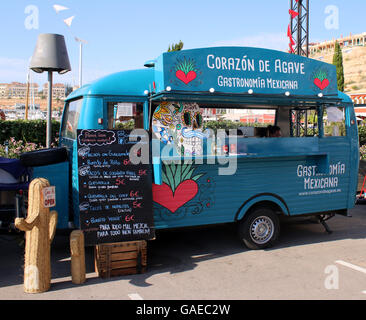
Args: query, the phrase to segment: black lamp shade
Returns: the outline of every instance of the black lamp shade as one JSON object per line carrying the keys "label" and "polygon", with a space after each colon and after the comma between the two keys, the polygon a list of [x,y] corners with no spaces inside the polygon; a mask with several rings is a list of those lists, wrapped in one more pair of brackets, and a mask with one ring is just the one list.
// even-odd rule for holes
{"label": "black lamp shade", "polygon": [[33,54],[30,65],[30,69],[38,73],[41,73],[45,71],[54,71],[63,74],[71,71],[71,68],[68,55],[66,46],[64,36],[56,34],[40,34],[37,41],[36,47]]}

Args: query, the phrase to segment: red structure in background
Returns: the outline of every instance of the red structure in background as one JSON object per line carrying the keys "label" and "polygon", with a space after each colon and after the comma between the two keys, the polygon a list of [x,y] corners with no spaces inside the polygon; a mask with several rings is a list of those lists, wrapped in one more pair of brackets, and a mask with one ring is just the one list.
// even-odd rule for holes
{"label": "red structure in background", "polygon": [[290,41],[289,46],[289,52],[292,53],[308,57],[309,55],[309,0],[290,0],[290,8],[289,12],[290,16],[290,23],[288,27],[287,35]]}
{"label": "red structure in background", "polygon": [[366,118],[366,94],[351,94],[350,96],[354,104],[355,111],[356,115],[359,119],[365,120]]}
{"label": "red structure in background", "polygon": [[366,106],[366,94],[351,94],[350,96],[352,100],[355,105],[356,108],[357,106],[358,105],[362,105]]}

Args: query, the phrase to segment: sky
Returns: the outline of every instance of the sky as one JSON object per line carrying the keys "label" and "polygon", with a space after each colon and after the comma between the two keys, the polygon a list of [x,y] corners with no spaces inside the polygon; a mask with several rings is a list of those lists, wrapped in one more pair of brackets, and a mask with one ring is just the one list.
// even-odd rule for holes
{"label": "sky", "polygon": [[[187,0],[183,1],[171,0],[102,0],[0,0],[0,83],[8,83],[13,81],[26,82],[30,59],[33,53],[39,34],[46,33],[54,33],[64,35],[72,71],[64,75],[55,74],[54,82],[62,82],[72,86],[78,84],[79,72],[79,45],[75,40],[76,36],[88,42],[83,47],[83,84],[88,83],[108,74],[125,70],[142,68],[146,61],[156,58],[168,49],[169,45],[183,41],[185,49],[219,46],[252,46],[287,51],[288,47],[287,28],[290,20],[289,11],[289,0]],[[364,16],[366,9],[366,0],[310,0],[310,42],[329,40],[342,36],[366,32],[366,24]],[[39,74],[31,72],[33,81],[41,85],[47,81],[47,73]],[[54,4],[69,8],[57,13],[54,8]],[[74,17],[69,27],[63,20]]]}

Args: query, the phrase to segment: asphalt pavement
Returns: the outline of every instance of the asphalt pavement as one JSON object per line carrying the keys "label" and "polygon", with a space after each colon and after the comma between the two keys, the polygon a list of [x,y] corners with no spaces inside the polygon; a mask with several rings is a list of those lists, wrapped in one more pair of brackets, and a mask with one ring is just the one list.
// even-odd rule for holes
{"label": "asphalt pavement", "polygon": [[281,235],[276,246],[268,250],[252,251],[246,249],[236,236],[236,226],[231,224],[209,227],[157,232],[157,240],[148,242],[148,268],[146,273],[104,279],[98,278],[94,268],[94,248],[86,247],[86,261],[87,281],[82,285],[76,285],[71,282],[71,264],[68,232],[58,232],[52,245],[51,259],[52,275],[51,290],[42,294],[27,294],[23,292],[24,234],[0,232],[0,300],[195,300],[362,300],[366,300],[366,204],[361,204],[351,210],[352,217],[337,216],[327,222],[333,234],[326,233],[322,225],[308,219],[284,221],[281,226]]}

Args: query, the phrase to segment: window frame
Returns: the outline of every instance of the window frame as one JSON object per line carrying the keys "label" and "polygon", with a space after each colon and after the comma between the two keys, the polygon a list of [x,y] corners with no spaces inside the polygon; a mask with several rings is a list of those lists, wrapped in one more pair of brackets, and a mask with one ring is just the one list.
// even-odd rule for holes
{"label": "window frame", "polygon": [[[132,104],[136,106],[136,111],[137,113],[137,110],[138,106],[141,112],[141,119],[139,119],[143,122],[141,123],[142,127],[136,128],[136,113],[131,117],[131,119],[126,121],[127,122],[132,120],[134,121],[133,126],[136,129],[144,129],[144,115],[145,117],[144,110],[144,103],[145,102],[128,100],[129,101],[123,100],[124,101],[116,100],[108,100],[110,101],[106,101],[106,129],[111,130],[122,130],[122,128],[118,128],[118,127],[113,124],[115,124],[117,119],[114,118],[114,114],[115,110],[112,109],[116,107],[119,103]],[[113,110],[113,116],[111,118],[111,110]]]}
{"label": "window frame", "polygon": [[[80,120],[80,116],[84,100],[84,96],[76,99],[67,102],[66,104],[62,122],[61,135],[62,138],[70,139],[72,140],[76,140],[77,136],[77,132],[78,126]],[[69,122],[70,109],[70,105],[74,104],[75,103],[79,103],[75,109],[77,112],[77,118],[75,123],[75,118],[72,125],[73,129],[73,131],[69,131],[67,127],[67,125]],[[68,135],[69,132],[71,132],[72,136]]]}
{"label": "window frame", "polygon": [[[303,107],[290,107],[289,111],[289,115],[290,137],[293,138],[307,138],[320,137],[322,132],[320,117],[323,113],[321,108],[319,106]],[[312,121],[317,126],[315,132],[315,128],[309,129],[313,130],[313,134],[308,134],[309,130],[308,125],[310,124],[308,111],[315,111],[315,117],[317,117],[317,121]],[[299,123],[302,116],[304,116],[304,124]],[[293,121],[293,117],[296,117],[295,122]],[[303,130],[303,134],[300,133],[301,130]]]}

